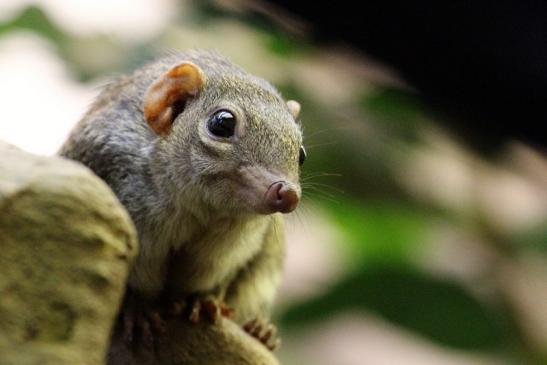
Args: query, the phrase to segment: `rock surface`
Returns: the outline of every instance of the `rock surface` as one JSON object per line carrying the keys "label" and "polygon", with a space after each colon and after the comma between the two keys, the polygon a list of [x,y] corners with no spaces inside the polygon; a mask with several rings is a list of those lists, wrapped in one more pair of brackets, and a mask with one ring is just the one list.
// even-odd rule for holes
{"label": "rock surface", "polygon": [[96,365],[105,363],[119,365],[225,365],[279,365],[278,361],[264,346],[244,332],[241,327],[228,319],[221,318],[218,324],[204,323],[194,324],[182,318],[170,320],[165,334],[157,338],[156,346],[152,349],[141,346],[127,347],[119,328],[111,335],[124,291],[129,267],[138,250],[135,229],[127,213],[105,183],[80,164],[60,158],[34,156],[0,141],[0,365]]}
{"label": "rock surface", "polygon": [[33,156],[0,141],[0,365],[49,364],[103,364],[109,341],[112,327],[124,289],[129,265],[137,250],[135,230],[129,217],[107,185],[86,168],[76,163],[59,158]]}

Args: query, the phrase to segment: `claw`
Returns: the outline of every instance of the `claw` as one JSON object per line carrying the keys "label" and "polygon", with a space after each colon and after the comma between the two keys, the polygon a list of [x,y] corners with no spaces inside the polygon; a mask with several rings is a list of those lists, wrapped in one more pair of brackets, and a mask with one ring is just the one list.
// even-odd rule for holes
{"label": "claw", "polygon": [[169,314],[173,316],[178,316],[182,315],[183,311],[188,307],[188,303],[184,300],[178,300],[173,302],[169,311]]}
{"label": "claw", "polygon": [[147,314],[148,319],[149,319],[152,326],[155,331],[161,334],[165,334],[167,330],[167,325],[163,318],[161,316],[157,311],[152,311]]}
{"label": "claw", "polygon": [[255,338],[265,345],[270,351],[274,351],[280,347],[281,342],[279,338],[277,338],[277,330],[275,326],[263,320],[259,319],[253,319],[245,324],[243,328],[247,333]]}
{"label": "claw", "polygon": [[235,313],[234,309],[233,309],[229,307],[223,303],[221,303],[220,306],[220,314],[224,317],[230,319],[232,319],[233,318]]}
{"label": "claw", "polygon": [[123,337],[128,345],[132,344],[134,340],[133,331],[134,333],[134,322],[132,314],[130,311],[124,311],[122,315],[123,319]]}
{"label": "claw", "polygon": [[150,324],[145,318],[141,316],[139,319],[140,323],[139,322],[141,329],[141,333],[143,340],[144,343],[147,348],[152,348],[153,346],[154,339],[151,328]]}
{"label": "claw", "polygon": [[274,333],[274,329],[275,330],[271,324],[266,328],[264,335],[263,333],[261,337],[262,342],[267,343]]}
{"label": "claw", "polygon": [[193,323],[198,323],[200,320],[201,307],[201,303],[199,300],[195,300],[193,304],[190,313],[189,320]]}
{"label": "claw", "polygon": [[256,325],[257,321],[257,319],[254,319],[246,323],[243,327],[246,332],[251,333],[252,333],[252,328],[253,330]]}
{"label": "claw", "polygon": [[137,341],[141,341],[147,348],[152,348],[158,335],[166,333],[167,328],[166,323],[158,311],[154,309],[142,301],[133,294],[129,294],[126,298],[120,316],[120,324],[122,327],[123,338],[128,346],[133,346]]}
{"label": "claw", "polygon": [[273,352],[274,351],[275,351],[281,347],[281,339],[279,338],[277,338],[272,344],[268,345],[267,346],[268,349]]}
{"label": "claw", "polygon": [[214,324],[217,324],[219,319],[221,316],[229,318],[233,315],[233,310],[216,298],[212,296],[207,296],[203,298],[197,298],[193,301],[192,306],[190,311],[189,320],[194,323],[197,323],[201,321],[204,315]]}

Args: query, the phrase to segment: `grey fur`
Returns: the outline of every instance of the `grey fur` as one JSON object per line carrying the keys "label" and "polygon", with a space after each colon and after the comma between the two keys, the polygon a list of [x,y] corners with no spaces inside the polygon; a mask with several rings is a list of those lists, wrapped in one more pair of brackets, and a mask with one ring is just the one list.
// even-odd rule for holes
{"label": "grey fur", "polygon": [[[262,189],[269,180],[282,179],[288,181],[300,194],[298,156],[302,140],[301,130],[277,90],[267,82],[246,72],[218,54],[198,50],[168,55],[116,80],[103,91],[60,150],[60,155],[82,162],[108,183],[130,214],[138,230],[141,249],[129,279],[129,287],[151,299],[167,288],[179,297],[195,293],[221,292],[226,294],[226,300],[235,307],[237,318],[241,323],[256,316],[267,316],[279,278],[284,250],[281,214],[269,216],[258,214],[256,207],[260,202]],[[143,98],[149,86],[173,66],[186,61],[199,65],[206,78],[205,86],[198,95],[187,103],[166,137],[160,137],[149,128],[143,116]],[[220,108],[230,108],[244,127],[244,133],[231,143],[221,143],[208,139],[204,127],[211,114]],[[176,252],[174,262],[166,262],[171,252]],[[171,275],[167,277],[169,263]]]}

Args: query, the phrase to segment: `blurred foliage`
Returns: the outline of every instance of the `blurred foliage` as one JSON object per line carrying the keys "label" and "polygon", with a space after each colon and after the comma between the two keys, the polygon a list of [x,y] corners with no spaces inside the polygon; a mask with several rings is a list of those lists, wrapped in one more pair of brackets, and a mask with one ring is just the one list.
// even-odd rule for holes
{"label": "blurred foliage", "polygon": [[49,17],[39,7],[33,6],[29,6],[14,18],[7,20],[4,24],[0,23],[0,36],[6,33],[15,31],[16,30],[29,30],[37,33],[53,42],[54,44],[61,45],[65,43],[69,37],[69,35],[65,33],[49,19]]}
{"label": "blurred foliage", "polygon": [[[499,306],[497,300],[486,300],[469,290],[468,284],[446,278],[441,280],[426,272],[413,260],[426,249],[425,243],[432,226],[442,220],[473,235],[477,233],[476,221],[467,226],[446,211],[440,211],[436,205],[419,201],[401,186],[401,181],[393,173],[404,160],[406,148],[423,144],[419,133],[432,122],[428,112],[413,92],[387,85],[368,85],[358,92],[353,102],[343,106],[329,105],[318,100],[295,79],[290,77],[278,86],[286,98],[299,100],[304,107],[301,117],[305,133],[305,144],[308,154],[302,177],[305,196],[313,200],[327,215],[344,236],[341,244],[352,254],[347,273],[323,294],[293,306],[279,316],[283,327],[291,329],[326,320],[345,310],[357,310],[375,314],[391,322],[440,344],[454,348],[500,354],[512,353],[515,347],[527,355],[514,357],[516,363],[541,358],[522,336],[512,312]],[[79,38],[62,30],[39,7],[29,6],[13,18],[0,23],[0,37],[19,30],[31,31],[50,41],[79,81],[88,81],[100,76],[129,69],[152,57],[157,47],[152,42],[127,44],[106,36]],[[276,57],[296,62],[306,57],[313,58],[320,52],[308,41],[281,30],[267,17],[258,13],[235,13],[219,8],[211,1],[199,2],[178,17],[179,25],[204,27],[221,19],[236,19],[256,31],[264,49]],[[500,239],[511,243],[517,252],[525,247],[547,253],[547,224],[535,229]],[[110,56],[98,61],[87,55],[94,52]]]}
{"label": "blurred foliage", "polygon": [[387,87],[385,88],[379,88],[370,93],[368,93],[363,97],[362,104],[364,110],[377,118],[379,123],[388,131],[402,139],[411,142],[416,142],[418,138],[416,134],[421,125],[419,124],[423,118],[424,112],[424,108],[421,104],[420,100],[414,95],[406,91]]}
{"label": "blurred foliage", "polygon": [[362,310],[378,314],[392,322],[446,345],[469,350],[492,350],[500,347],[510,335],[509,328],[499,312],[485,306],[459,286],[452,282],[443,281],[418,273],[409,267],[385,265],[364,267],[335,285],[324,295],[301,305],[293,307],[282,316],[281,322],[290,329],[308,323],[324,320],[343,310]]}
{"label": "blurred foliage", "polygon": [[507,244],[511,246],[514,251],[527,250],[537,254],[547,254],[547,224],[540,224],[522,232],[520,232],[512,236],[507,239]]}
{"label": "blurred foliage", "polygon": [[250,11],[235,13],[218,7],[218,4],[213,0],[199,1],[195,3],[195,14],[200,21],[202,25],[222,19],[229,18],[234,18],[242,22],[247,24],[260,33],[263,39],[265,48],[277,55],[286,57],[295,56],[312,50],[310,44],[303,41],[300,38],[282,30],[273,22],[271,18],[262,12]]}
{"label": "blurred foliage", "polygon": [[344,233],[344,244],[348,245],[354,258],[363,266],[384,264],[398,264],[405,265],[409,263],[409,259],[415,256],[420,249],[426,235],[428,223],[432,217],[412,206],[404,204],[398,201],[394,202],[384,201],[377,202],[369,201],[361,202],[348,198],[329,204],[329,212],[335,222],[339,225],[339,229]]}
{"label": "blurred foliage", "polygon": [[[316,190],[321,190],[325,193],[323,197],[334,194],[337,200],[341,192],[364,198],[383,196],[402,196],[400,188],[390,175],[388,162],[392,153],[392,146],[386,143],[384,131],[372,130],[357,131],[353,129],[351,124],[342,124],[340,116],[335,109],[329,107],[316,102],[294,86],[281,88],[284,95],[290,99],[298,100],[306,107],[302,112],[301,118],[304,128],[304,142],[308,155],[302,174],[305,187],[310,187],[303,193],[313,196]],[[317,189],[312,184],[320,184]]]}

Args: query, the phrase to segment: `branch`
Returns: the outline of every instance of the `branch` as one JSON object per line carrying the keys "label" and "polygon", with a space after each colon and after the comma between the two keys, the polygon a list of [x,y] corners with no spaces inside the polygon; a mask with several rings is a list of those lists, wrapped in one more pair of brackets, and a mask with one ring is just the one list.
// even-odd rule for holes
{"label": "branch", "polygon": [[228,319],[222,317],[217,325],[203,323],[194,324],[186,320],[181,319],[168,323],[167,333],[157,342],[154,349],[148,349],[142,346],[131,350],[124,344],[121,334],[115,333],[109,355],[108,364],[117,365],[154,365],[158,364],[169,365],[280,365],[267,348],[243,331],[239,325]]}

